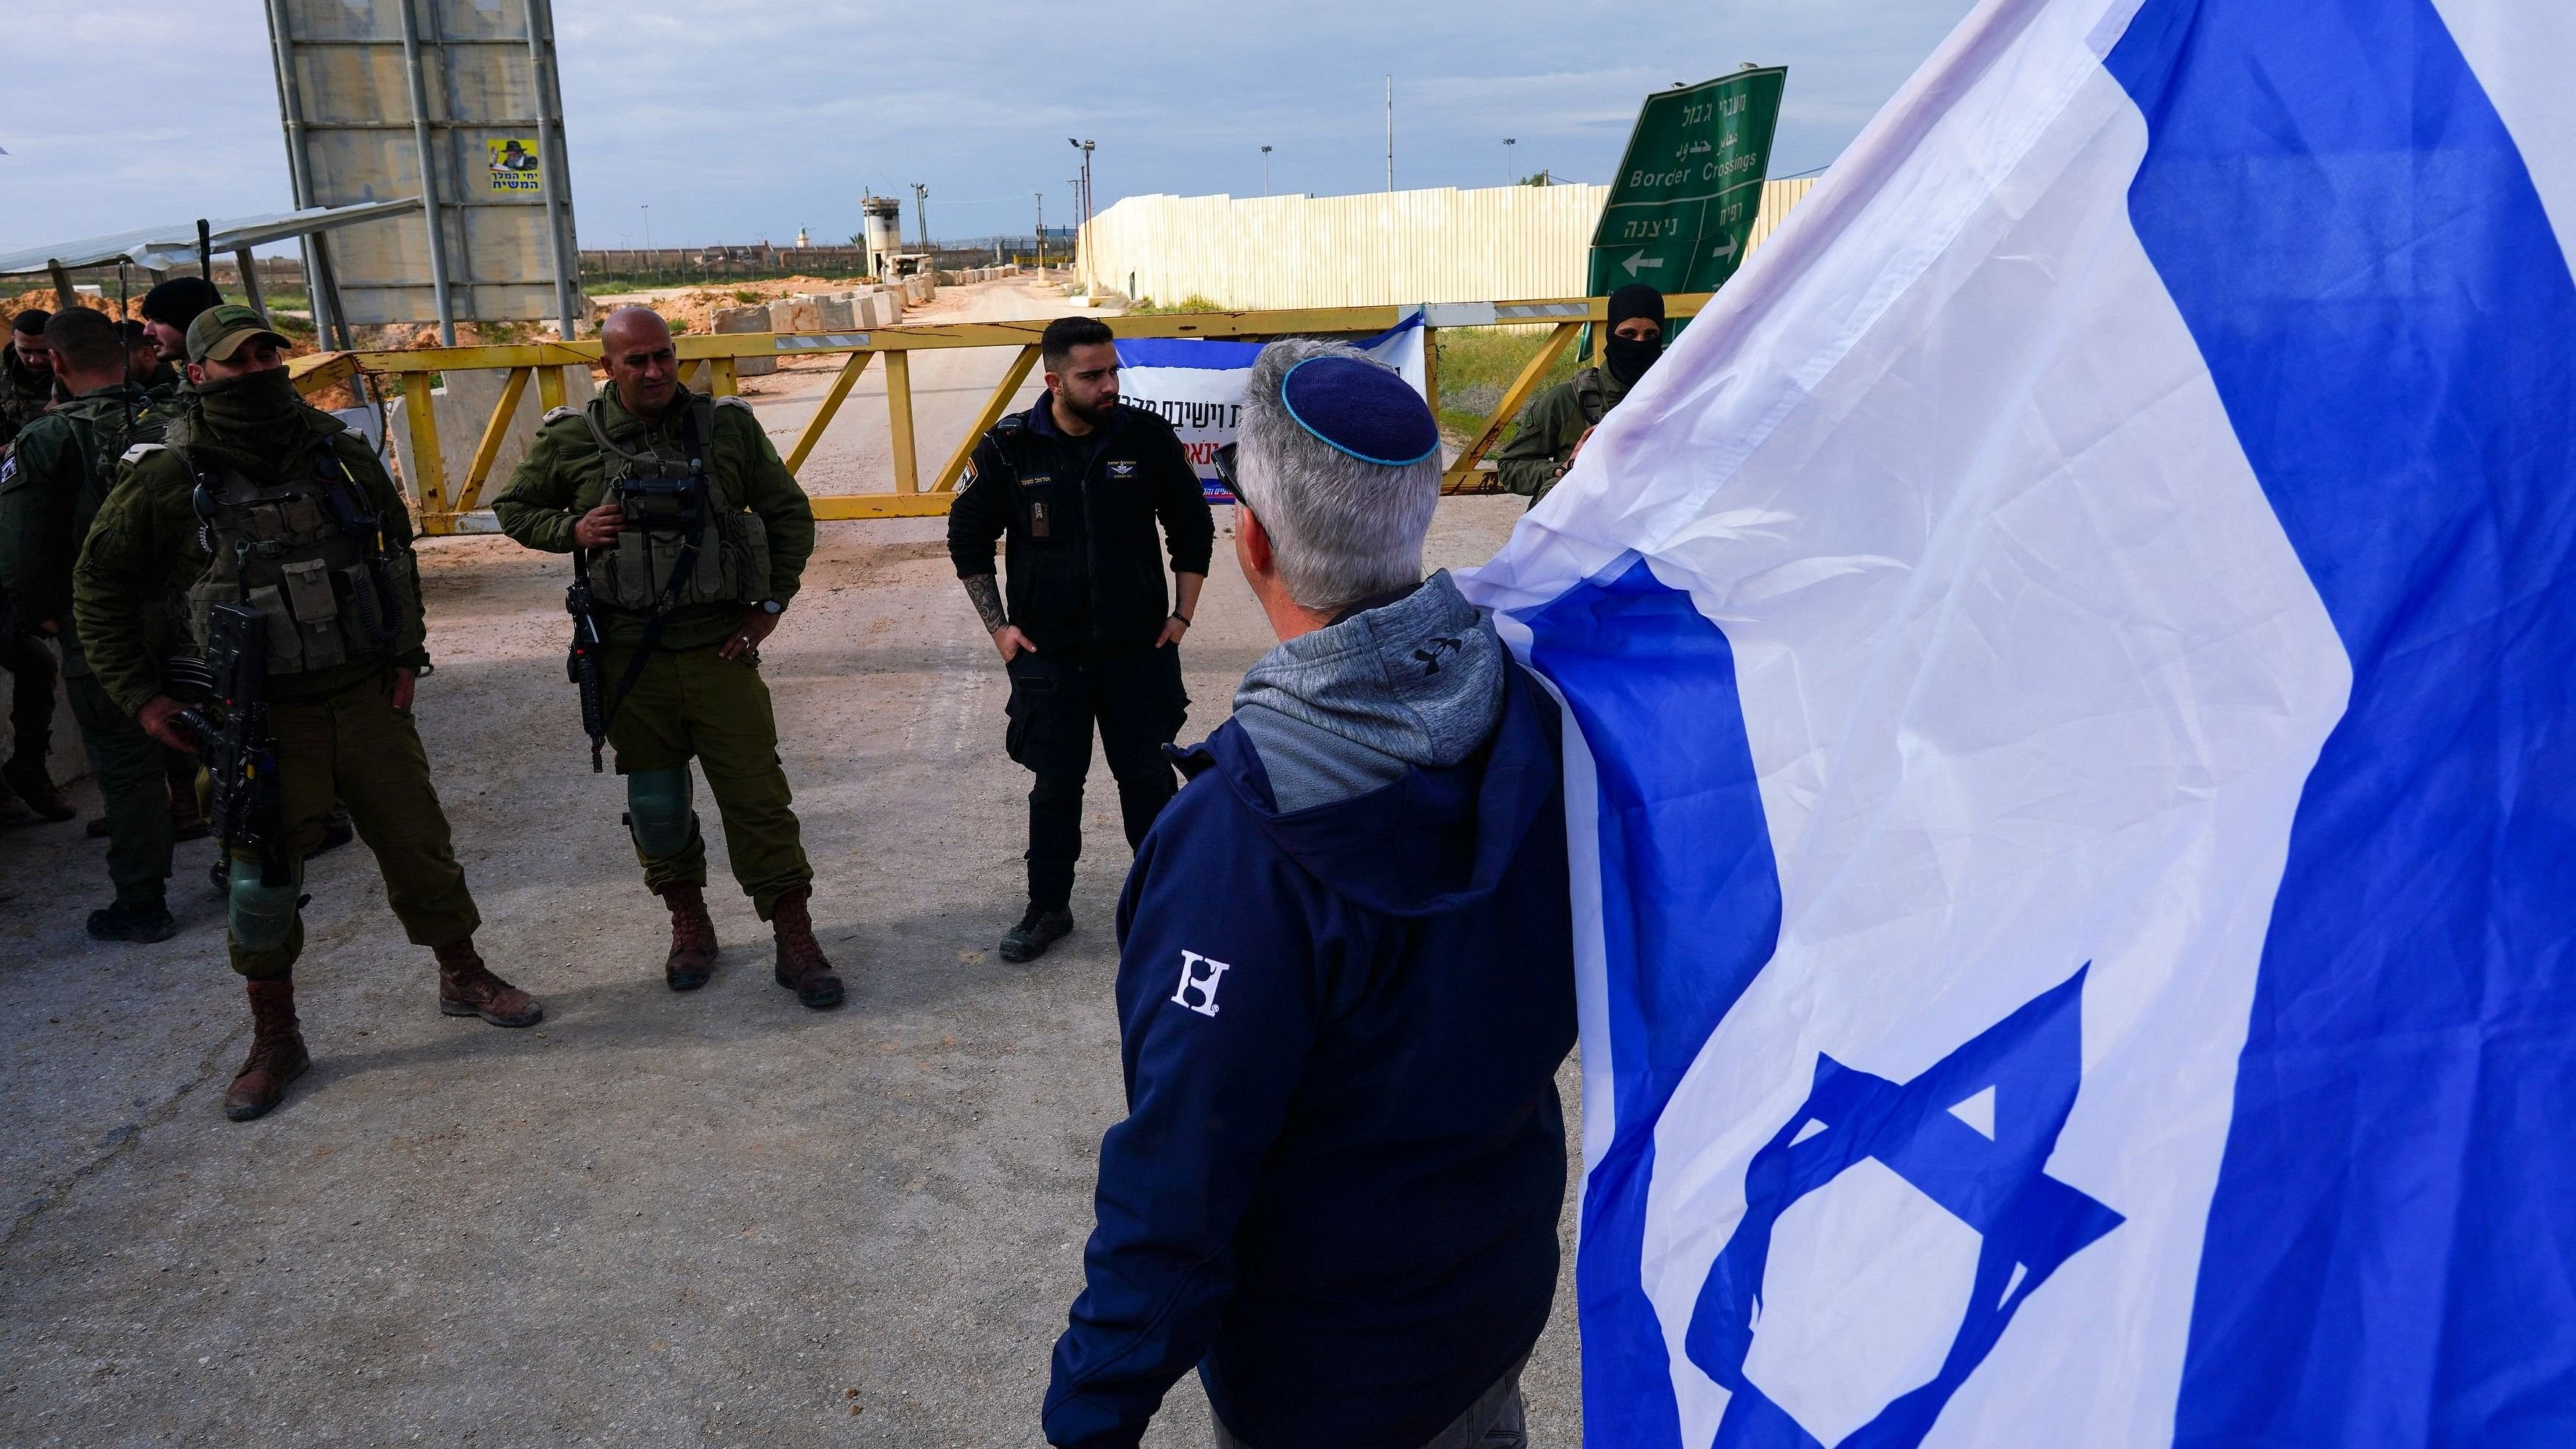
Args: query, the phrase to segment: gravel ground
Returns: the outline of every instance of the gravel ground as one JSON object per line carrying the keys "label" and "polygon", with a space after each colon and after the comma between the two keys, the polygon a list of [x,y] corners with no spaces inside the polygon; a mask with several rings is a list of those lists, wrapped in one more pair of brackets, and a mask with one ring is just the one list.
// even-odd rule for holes
{"label": "gravel ground", "polygon": [[[659,983],[664,920],[631,861],[615,776],[592,776],[560,669],[562,563],[486,537],[423,546],[437,672],[421,688],[420,721],[483,915],[486,957],[549,1007],[542,1027],[511,1033],[437,1014],[430,957],[402,940],[362,847],[314,863],[300,1001],[317,1066],[266,1120],[226,1123],[218,1099],[247,1042],[247,1009],[222,957],[220,905],[202,885],[211,845],[183,846],[172,896],[184,933],[157,947],[99,947],[81,933],[82,912],[106,898],[99,848],[73,825],[13,827],[0,840],[11,897],[0,904],[8,1134],[0,1143],[0,1445],[251,1443],[1034,1445],[1048,1351],[1079,1281],[1097,1139],[1121,1112],[1109,917],[1126,857],[1106,768],[1094,766],[1075,934],[1037,964],[1003,965],[992,945],[1018,912],[1025,775],[1000,752],[1005,679],[946,566],[937,519],[827,525],[800,603],[764,654],[817,881],[816,919],[853,992],[840,1012],[806,1013],[769,980],[767,944],[715,851],[721,966],[708,989],[676,997]],[[1222,541],[1199,627],[1185,646],[1193,737],[1214,726],[1268,637]],[[1527,1378],[1538,1443],[1579,1440],[1570,1274]],[[1434,524],[1434,564],[1484,558],[1518,517],[1518,499],[1450,499]],[[1146,1442],[1205,1444],[1205,1400],[1184,1382]],[[765,385],[774,431],[804,383]],[[925,454],[953,435],[925,417]],[[977,402],[962,373],[948,408]]]}

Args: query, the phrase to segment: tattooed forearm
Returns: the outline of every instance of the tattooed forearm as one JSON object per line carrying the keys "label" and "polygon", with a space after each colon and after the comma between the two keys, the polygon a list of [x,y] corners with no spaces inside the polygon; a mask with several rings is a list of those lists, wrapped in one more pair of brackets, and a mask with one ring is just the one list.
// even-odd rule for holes
{"label": "tattooed forearm", "polygon": [[973,603],[987,632],[995,633],[1007,626],[1008,620],[995,575],[988,574],[968,577],[962,581],[966,592]]}

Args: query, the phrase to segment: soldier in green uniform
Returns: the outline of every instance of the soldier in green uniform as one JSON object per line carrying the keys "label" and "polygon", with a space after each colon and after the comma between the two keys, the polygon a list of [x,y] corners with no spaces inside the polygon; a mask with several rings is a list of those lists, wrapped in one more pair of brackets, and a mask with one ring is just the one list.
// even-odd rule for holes
{"label": "soldier in green uniform", "polygon": [[163,748],[103,691],[85,660],[72,607],[72,573],[82,543],[114,481],[119,458],[135,444],[161,441],[168,416],[160,400],[127,380],[130,359],[116,323],[98,311],[79,307],[54,314],[45,330],[56,373],[75,396],[22,429],[0,471],[0,582],[24,617],[57,622],[68,696],[105,801],[113,902],[89,915],[88,931],[100,940],[164,941],[177,929],[164,901],[175,835],[171,797],[164,778]]}
{"label": "soldier in green uniform", "polygon": [[51,313],[43,309],[29,309],[14,316],[7,344],[0,347],[0,448],[6,448],[21,429],[64,397],[53,368],[51,353],[43,338]]}
{"label": "soldier in green uniform", "polygon": [[675,991],[694,990],[709,980],[718,947],[703,896],[707,873],[704,839],[692,804],[691,761],[694,757],[716,801],[734,876],[775,934],[775,979],[815,1010],[839,1005],[844,989],[814,937],[809,908],[812,876],[779,755],[770,695],[758,671],[758,649],[794,596],[815,541],[812,507],[744,401],[696,394],[681,385],[669,328],[649,309],[628,306],[609,315],[600,334],[612,385],[587,405],[554,410],[494,509],[504,531],[526,547],[574,556],[595,597],[594,619],[607,646],[599,671],[609,740],[626,784],[629,828],[647,887],[665,901],[673,928],[665,981]]}
{"label": "soldier in green uniform", "polygon": [[1499,479],[1508,491],[1529,496],[1534,507],[1565,473],[1592,430],[1660,356],[1665,323],[1663,295],[1643,284],[1630,284],[1614,291],[1607,302],[1607,333],[1602,364],[1578,371],[1574,377],[1547,390],[1523,411],[1514,437],[1496,456]]}
{"label": "soldier in green uniform", "polygon": [[100,687],[162,744],[193,751],[153,645],[159,602],[185,578],[192,624],[201,646],[216,602],[250,604],[263,618],[268,655],[265,685],[276,760],[279,885],[254,851],[236,850],[229,879],[231,962],[247,980],[255,1033],[249,1057],[226,1095],[226,1113],[239,1121],[266,1113],[310,1062],[294,1010],[291,970],[302,949],[301,867],[336,796],[347,803],[409,938],[436,954],[440,1011],[506,1026],[529,1026],[543,1014],[534,999],[490,972],[472,944],[480,918],[457,861],[412,712],[415,680],[429,662],[406,504],[365,442],[301,399],[284,370],[284,342],[251,308],[226,304],[201,313],[186,331],[189,387],[164,442],[131,447],[74,570],[74,611],[81,642]]}
{"label": "soldier in green uniform", "polygon": [[[0,664],[12,677],[11,718],[15,747],[6,765],[0,767],[0,799],[14,791],[40,819],[59,823],[77,814],[52,781],[48,768],[58,665],[40,637],[42,627],[52,622],[0,600]],[[14,317],[5,347],[0,345],[0,458],[9,454],[17,434],[63,397],[43,332],[52,315],[43,309],[29,309]]]}

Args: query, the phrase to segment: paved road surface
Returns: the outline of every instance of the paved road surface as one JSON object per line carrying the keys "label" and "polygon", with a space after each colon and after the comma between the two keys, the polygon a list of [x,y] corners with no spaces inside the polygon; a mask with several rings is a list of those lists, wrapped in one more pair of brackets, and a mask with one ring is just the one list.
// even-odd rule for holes
{"label": "paved road surface", "polygon": [[[0,1446],[161,1444],[1034,1445],[1048,1349],[1078,1284],[1098,1137],[1121,1111],[1109,918],[1125,854],[1105,768],[1092,778],[1076,935],[1033,966],[1001,964],[992,945],[1018,913],[1025,775],[1001,755],[1003,676],[946,566],[937,519],[829,525],[802,597],[766,655],[818,884],[817,923],[854,990],[843,1011],[809,1014],[770,981],[768,944],[718,862],[713,901],[726,952],[708,989],[676,997],[659,983],[665,917],[637,880],[614,776],[592,776],[562,672],[561,563],[492,538],[446,540],[423,549],[437,669],[418,709],[498,969],[545,999],[547,1023],[516,1033],[437,1015],[429,954],[402,942],[361,848],[314,863],[300,998],[317,1065],[277,1113],[246,1126],[223,1121],[218,1097],[246,1045],[247,1017],[203,875],[212,847],[183,846],[173,900],[185,932],[158,947],[98,947],[81,933],[82,913],[106,899],[99,847],[72,825],[0,829],[0,1113]],[[1215,724],[1267,636],[1222,540],[1200,627],[1185,646],[1194,738]],[[1529,1377],[1540,1443],[1578,1441],[1569,1279]],[[1434,563],[1481,560],[1511,526],[1517,499],[1449,500],[1434,526]],[[1205,1444],[1205,1400],[1185,1381],[1148,1443]]]}

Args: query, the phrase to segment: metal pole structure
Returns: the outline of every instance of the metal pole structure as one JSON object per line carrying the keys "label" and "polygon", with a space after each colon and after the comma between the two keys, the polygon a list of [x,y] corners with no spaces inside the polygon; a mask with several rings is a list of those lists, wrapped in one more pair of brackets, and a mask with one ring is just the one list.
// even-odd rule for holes
{"label": "metal pole structure", "polygon": [[[315,205],[300,89],[285,13],[285,0],[268,0],[265,10],[272,41],[272,53],[290,169],[290,192],[296,210]],[[327,345],[337,332],[344,346],[347,340],[335,290],[326,286],[318,236],[311,234],[298,237],[312,316],[318,337]]]}
{"label": "metal pole structure", "polygon": [[551,10],[544,0],[523,0],[536,113],[542,197],[546,209],[559,335],[566,342],[576,337],[580,320],[578,302],[578,261],[568,244],[564,201],[568,184],[560,103],[554,66]]}
{"label": "metal pole structure", "polygon": [[1272,193],[1270,166],[1270,157],[1274,147],[1266,144],[1260,147],[1262,159],[1264,190],[1264,197],[1268,198]]}
{"label": "metal pole structure", "polygon": [[927,191],[926,183],[909,183],[916,196],[916,218],[921,250],[926,257],[933,252],[927,227],[926,207]]}
{"label": "metal pole structure", "polygon": [[248,305],[261,316],[262,321],[274,323],[261,292],[252,251],[246,247],[235,250],[234,256]]}
{"label": "metal pole structure", "polygon": [[448,278],[442,212],[439,201],[435,151],[427,109],[427,90],[421,50],[418,0],[400,0],[404,50],[424,219],[427,231],[433,301],[443,345],[456,346],[455,316]]}
{"label": "metal pole structure", "polygon": [[1515,169],[1511,163],[1512,149],[1516,143],[1516,138],[1506,137],[1503,142],[1506,155],[1506,185],[1515,183],[1518,179],[1513,173]]}
{"label": "metal pole structure", "polygon": [[1392,79],[1391,74],[1386,77],[1386,190],[1392,193],[1395,189],[1395,130]]}
{"label": "metal pole structure", "polygon": [[1043,212],[1043,195],[1042,191],[1035,194],[1036,204],[1036,229],[1037,266],[1039,272],[1042,276],[1046,266],[1046,254]]}

